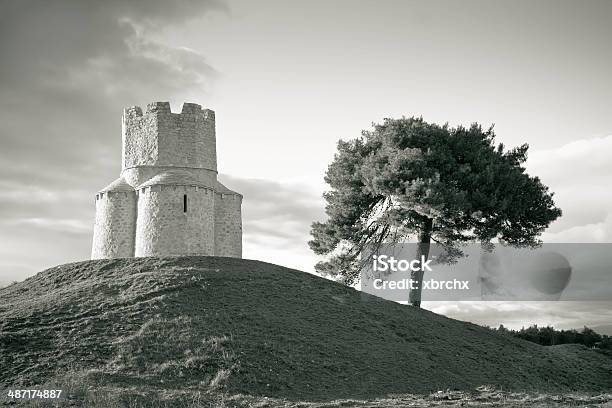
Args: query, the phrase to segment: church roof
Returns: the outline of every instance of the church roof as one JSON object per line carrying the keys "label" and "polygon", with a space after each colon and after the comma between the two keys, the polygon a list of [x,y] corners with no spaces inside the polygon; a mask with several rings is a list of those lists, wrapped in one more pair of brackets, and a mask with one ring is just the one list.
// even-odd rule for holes
{"label": "church roof", "polygon": [[129,184],[125,181],[123,177],[120,177],[99,191],[100,192],[120,192],[124,191],[125,192],[134,191],[134,188]]}
{"label": "church roof", "polygon": [[193,186],[201,186],[206,187],[205,185],[190,173],[186,171],[178,170],[170,170],[158,174],[147,181],[139,185],[138,189],[145,187],[156,185],[170,185]]}
{"label": "church roof", "polygon": [[229,194],[240,195],[240,196],[242,195],[238,193],[232,190],[231,190],[224,185],[218,181],[217,181],[215,190],[217,193],[224,194]]}

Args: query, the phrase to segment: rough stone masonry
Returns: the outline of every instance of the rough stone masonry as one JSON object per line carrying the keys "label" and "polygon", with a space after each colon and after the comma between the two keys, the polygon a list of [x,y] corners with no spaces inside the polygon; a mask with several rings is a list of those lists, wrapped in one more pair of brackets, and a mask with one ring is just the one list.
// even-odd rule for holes
{"label": "rough stone masonry", "polygon": [[241,212],[242,196],[221,184],[217,179],[215,116],[213,111],[191,103],[184,103],[181,114],[171,113],[169,102],[155,102],[148,105],[144,114],[140,107],[131,107],[124,110],[122,121],[122,170],[119,178],[96,194],[96,211],[91,259],[155,256],[212,255],[242,258],[242,229]]}

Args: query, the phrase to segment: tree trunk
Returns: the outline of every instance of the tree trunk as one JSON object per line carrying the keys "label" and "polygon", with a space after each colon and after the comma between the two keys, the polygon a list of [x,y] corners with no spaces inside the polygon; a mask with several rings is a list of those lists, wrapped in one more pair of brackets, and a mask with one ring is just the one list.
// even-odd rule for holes
{"label": "tree trunk", "polygon": [[[433,227],[433,219],[429,218],[425,218],[419,236],[419,243],[417,244],[416,259],[421,259],[422,256],[425,262],[429,256],[431,238]],[[409,291],[409,303],[413,306],[420,307],[421,303],[421,295],[423,283],[423,278],[424,272],[422,269],[417,271],[411,271],[411,277],[412,281],[417,283],[417,288]]]}

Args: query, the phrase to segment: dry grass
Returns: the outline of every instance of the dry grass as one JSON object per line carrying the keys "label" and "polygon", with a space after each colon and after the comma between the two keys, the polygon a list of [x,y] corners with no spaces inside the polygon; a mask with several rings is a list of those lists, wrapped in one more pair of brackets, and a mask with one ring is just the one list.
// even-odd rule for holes
{"label": "dry grass", "polygon": [[[22,282],[0,290],[0,389],[49,385],[63,390],[83,406],[229,406],[337,407],[342,406],[400,406],[413,403],[446,405],[461,404],[519,404],[522,397],[534,403],[556,404],[554,393],[562,394],[564,403],[585,405],[567,394],[575,392],[609,392],[612,388],[612,359],[580,346],[545,347],[498,334],[481,327],[362,294],[344,286],[305,273],[261,262],[226,258],[198,257],[194,258],[150,258],[83,262],[52,268]],[[482,397],[487,390],[470,391],[485,383],[508,392]],[[459,394],[437,394],[440,389],[458,390]]]}
{"label": "dry grass", "polygon": [[612,408],[612,394],[589,395],[585,394],[555,394],[502,392],[489,387],[484,390],[482,386],[472,392],[454,391],[440,391],[426,395],[404,394],[369,400],[349,399],[340,399],[322,402],[304,401],[292,401],[284,399],[239,395],[230,395],[226,393],[195,391],[181,391],[153,390],[121,389],[104,387],[83,389],[58,402],[24,401],[16,405],[27,407],[85,407],[108,408],[317,408],[339,408],[343,407],[366,408],[387,408],[464,407],[483,408],[487,407],[518,408],[526,407],[537,408],[572,407],[599,408]]}

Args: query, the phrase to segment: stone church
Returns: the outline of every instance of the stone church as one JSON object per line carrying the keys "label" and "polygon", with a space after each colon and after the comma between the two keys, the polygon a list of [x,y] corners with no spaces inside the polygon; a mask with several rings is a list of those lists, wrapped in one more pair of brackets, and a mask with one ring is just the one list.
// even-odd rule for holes
{"label": "stone church", "polygon": [[242,196],[221,184],[217,179],[215,116],[213,111],[191,103],[184,103],[181,114],[171,113],[169,102],[156,102],[148,105],[145,113],[140,107],[131,107],[124,110],[122,121],[122,170],[119,178],[98,192],[95,197],[96,211],[91,259],[156,256],[212,255],[241,258],[242,254],[242,229],[241,212]]}

